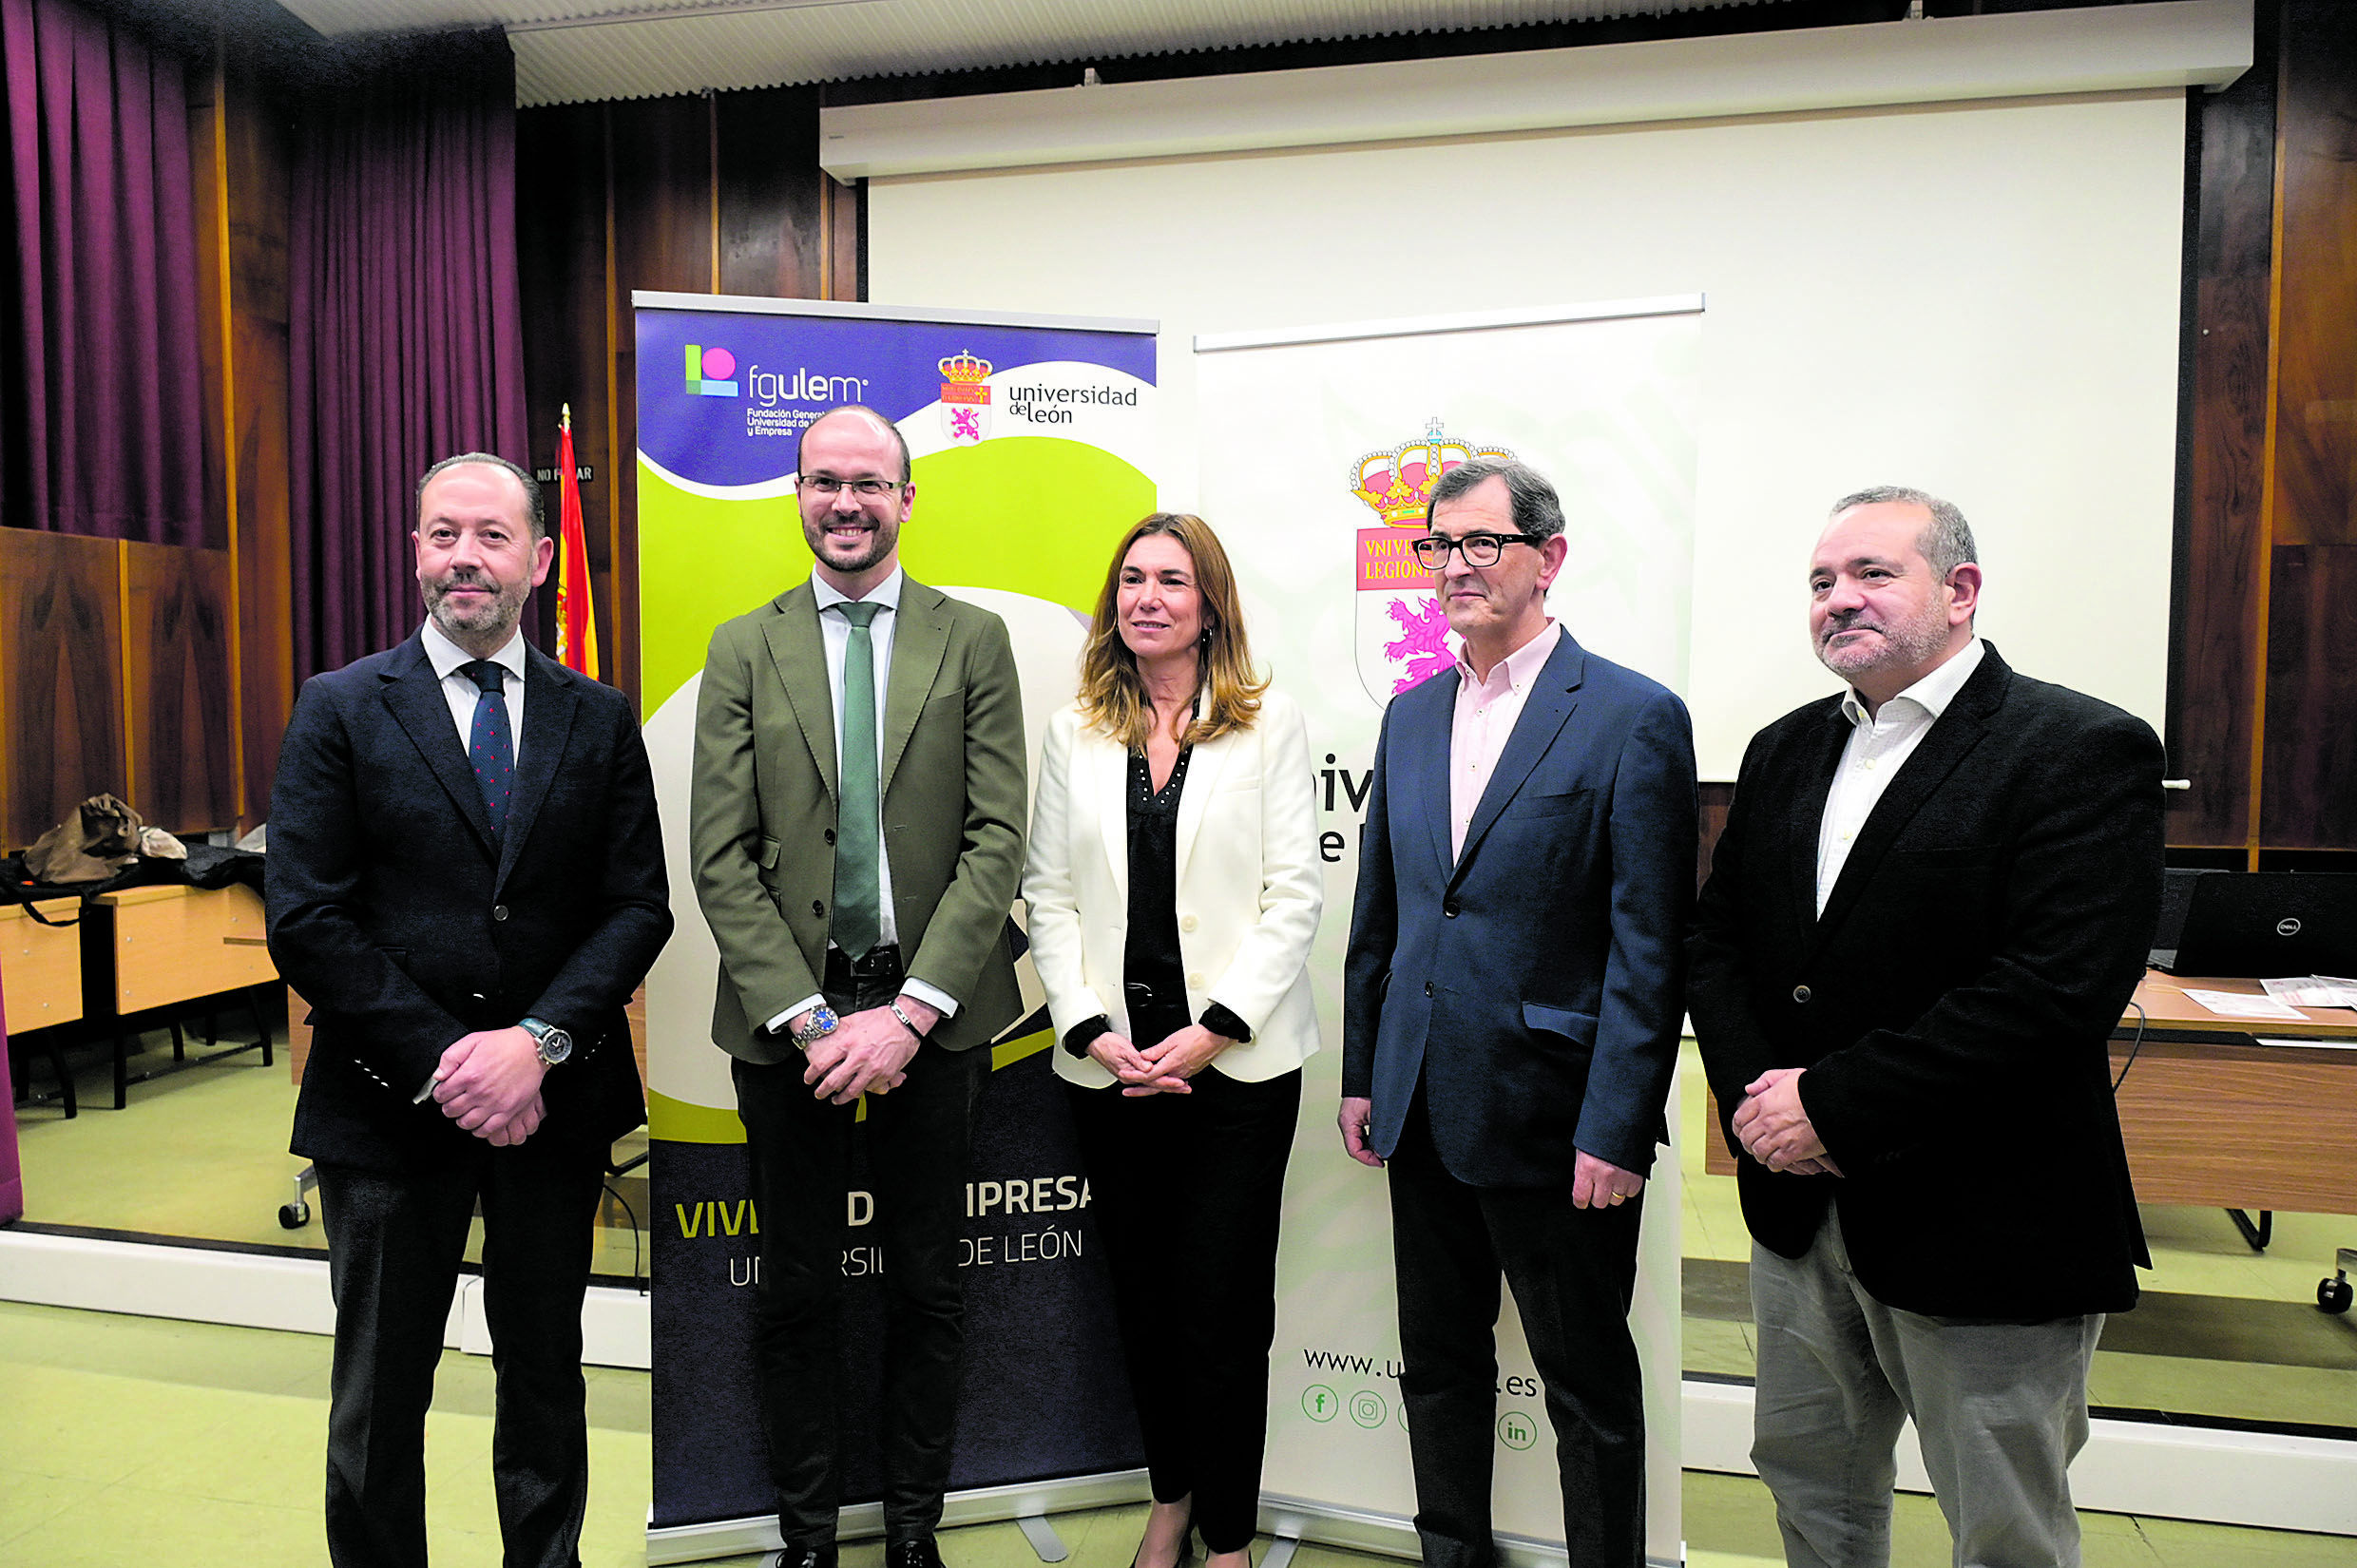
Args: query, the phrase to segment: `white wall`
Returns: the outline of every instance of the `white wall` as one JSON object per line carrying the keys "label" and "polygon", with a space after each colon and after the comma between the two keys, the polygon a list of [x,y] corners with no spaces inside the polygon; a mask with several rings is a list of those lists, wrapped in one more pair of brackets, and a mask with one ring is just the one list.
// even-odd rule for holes
{"label": "white wall", "polygon": [[1804,564],[1828,503],[1868,483],[1910,483],[1951,497],[1975,524],[1990,583],[1981,626],[2019,668],[2085,689],[2162,720],[2175,421],[2184,121],[2182,94],[2159,91],[1907,109],[1855,111],[874,181],[869,196],[869,294],[879,303],[1158,317],[1163,325],[1164,504],[1190,504],[1196,488],[1193,335],[1699,291],[1707,294],[1690,691],[1703,777],[1731,778],[1753,730],[1830,687],[1804,637]]}

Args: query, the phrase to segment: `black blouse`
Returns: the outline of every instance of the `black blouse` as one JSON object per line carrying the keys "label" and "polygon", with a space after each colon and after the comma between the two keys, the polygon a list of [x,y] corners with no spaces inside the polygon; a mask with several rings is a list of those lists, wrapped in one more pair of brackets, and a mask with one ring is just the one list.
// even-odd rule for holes
{"label": "black blouse", "polygon": [[[1159,792],[1153,786],[1148,759],[1142,752],[1131,754],[1125,793],[1129,887],[1123,980],[1133,1043],[1147,1049],[1187,1023],[1186,985],[1178,938],[1176,883],[1177,820],[1192,753],[1192,746],[1181,748],[1167,781]],[[1216,1001],[1207,1005],[1200,1022],[1210,1032],[1241,1042],[1251,1039],[1251,1031],[1236,1015]],[[1069,1029],[1063,1043],[1073,1056],[1085,1056],[1089,1043],[1111,1029],[1109,1018],[1101,1014]]]}

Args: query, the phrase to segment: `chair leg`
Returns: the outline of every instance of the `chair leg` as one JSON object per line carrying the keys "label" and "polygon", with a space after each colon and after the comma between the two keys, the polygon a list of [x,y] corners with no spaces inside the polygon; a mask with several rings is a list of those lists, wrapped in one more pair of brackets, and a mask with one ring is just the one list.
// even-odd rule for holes
{"label": "chair leg", "polygon": [[114,1109],[126,1110],[128,1079],[127,1071],[128,1037],[119,1026],[114,1036]]}
{"label": "chair leg", "polygon": [[75,1080],[67,1068],[62,1049],[53,1042],[46,1048],[52,1070],[60,1084],[65,1119],[72,1119],[78,1116],[78,1099]]}
{"label": "chair leg", "polygon": [[273,1048],[273,1035],[263,1004],[263,992],[261,987],[248,987],[244,996],[255,1022],[260,1046],[262,1063],[266,1068],[274,1064]]}
{"label": "chair leg", "polygon": [[[176,1018],[169,1022],[169,1029],[173,1046],[173,1058],[176,1062],[185,1061],[185,1040],[180,1021]],[[208,1014],[206,1042],[209,1045],[212,1042],[212,1023]]]}

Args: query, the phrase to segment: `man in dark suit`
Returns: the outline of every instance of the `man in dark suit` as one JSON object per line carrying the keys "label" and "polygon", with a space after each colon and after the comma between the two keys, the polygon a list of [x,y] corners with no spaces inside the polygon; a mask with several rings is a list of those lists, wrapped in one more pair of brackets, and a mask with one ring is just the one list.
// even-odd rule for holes
{"label": "man in dark suit", "polygon": [[1369,803],[1347,965],[1341,1135],[1353,1158],[1389,1167],[1407,1408],[1424,1560],[1435,1568],[1486,1568],[1496,1558],[1489,1527],[1500,1276],[1512,1287],[1556,1433],[1571,1563],[1633,1568],[1643,1561],[1645,1471],[1641,1375],[1628,1326],[1643,1182],[1665,1131],[1662,1111],[1679,1040],[1681,945],[1696,856],[1696,791],[1689,718],[1679,698],[1651,680],[1585,650],[1545,614],[1544,596],[1568,553],[1559,500],[1543,477],[1519,463],[1477,458],[1435,484],[1418,550],[1464,647],[1456,668],[1395,698],[1385,717]]}
{"label": "man in dark suit", "polygon": [[1894,1443],[1910,1414],[1961,1562],[1996,1568],[2079,1561],[2066,1467],[2087,1436],[2086,1376],[2104,1313],[2133,1307],[2145,1252],[2110,1085],[2106,1041],[2137,980],[2156,923],[2162,865],[2161,747],[2147,724],[2100,701],[2015,674],[1972,630],[1982,577],[1969,529],[1955,507],[1917,491],[1885,487],[1839,502],[1811,564],[1812,641],[1849,690],[1791,713],[1752,740],[1696,922],[1690,1004],[1704,1062],[1739,1161],[1758,1338],[1754,1463],[1774,1493],[1790,1564],[1869,1568],[1888,1562]]}
{"label": "man in dark suit", "polygon": [[623,1007],[672,929],[648,760],[626,698],[531,650],[516,629],[525,596],[546,577],[552,553],[533,480],[506,460],[469,452],[429,468],[417,489],[416,565],[430,616],[417,636],[304,685],[280,751],[272,800],[266,894],[272,958],[313,1008],[314,1042],[297,1108],[292,1151],[316,1162],[337,1313],[328,1445],[327,1540],[338,1568],[425,1564],[423,1428],[459,1265],[478,1201],[484,1217],[484,1307],[494,1343],[498,1402],[492,1465],[507,1563],[553,1568],[574,1563],[588,1484],[580,1318],[591,1258],[594,1214],[612,1140],[641,1122],[644,1108]]}
{"label": "man in dark suit", "polygon": [[832,1568],[837,1522],[835,1316],[847,1227],[846,1192],[853,1124],[863,1094],[877,1226],[888,1256],[881,1444],[889,1568],[940,1568],[935,1540],[951,1458],[963,1330],[960,1252],[971,1108],[989,1064],[988,1042],[1021,1010],[1006,929],[1023,858],[1026,744],[1011,640],[998,617],[908,580],[897,559],[898,535],[913,506],[907,448],[894,426],[872,410],[830,410],[802,432],[796,495],[814,576],[715,632],[699,690],[690,825],[696,889],[721,957],[712,1037],[731,1057],[760,1222],[757,1366],[786,1568]]}

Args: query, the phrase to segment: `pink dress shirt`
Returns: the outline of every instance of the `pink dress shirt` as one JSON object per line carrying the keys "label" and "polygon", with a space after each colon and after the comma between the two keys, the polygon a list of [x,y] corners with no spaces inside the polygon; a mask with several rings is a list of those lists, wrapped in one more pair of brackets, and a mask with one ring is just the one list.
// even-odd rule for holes
{"label": "pink dress shirt", "polygon": [[1457,663],[1460,680],[1455,701],[1449,762],[1451,857],[1461,857],[1467,828],[1523,707],[1530,686],[1555,649],[1563,632],[1552,618],[1539,634],[1494,665],[1486,680],[1478,679],[1461,648]]}

